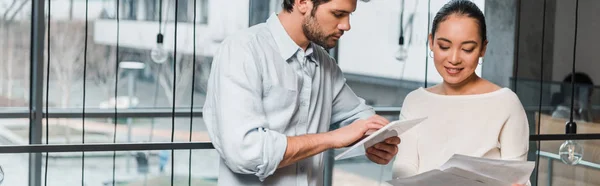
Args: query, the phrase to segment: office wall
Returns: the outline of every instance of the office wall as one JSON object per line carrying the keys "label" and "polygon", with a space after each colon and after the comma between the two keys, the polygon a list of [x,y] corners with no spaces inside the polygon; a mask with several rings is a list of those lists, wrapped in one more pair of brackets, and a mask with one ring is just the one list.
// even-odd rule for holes
{"label": "office wall", "polygon": [[[579,0],[578,32],[577,37],[576,56],[576,71],[580,71],[589,74],[596,85],[600,84],[600,59],[598,59],[598,44],[600,44],[600,39],[599,35],[600,25],[600,1],[594,0]],[[566,75],[570,74],[573,60],[573,52],[575,29],[575,1],[557,0],[556,19],[554,41],[555,41],[554,50],[554,64],[552,80],[557,81],[561,81]]]}

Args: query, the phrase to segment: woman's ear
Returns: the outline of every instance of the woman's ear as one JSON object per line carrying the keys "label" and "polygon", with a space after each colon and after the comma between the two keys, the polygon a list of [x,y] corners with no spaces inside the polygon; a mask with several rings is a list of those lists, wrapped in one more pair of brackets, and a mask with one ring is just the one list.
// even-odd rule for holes
{"label": "woman's ear", "polygon": [[428,41],[429,47],[432,51],[433,47],[433,38],[432,34],[429,34],[428,39],[429,43]]}
{"label": "woman's ear", "polygon": [[483,41],[481,50],[480,55],[480,57],[484,57],[485,55],[485,54],[487,47],[488,41],[486,40],[484,41]]}

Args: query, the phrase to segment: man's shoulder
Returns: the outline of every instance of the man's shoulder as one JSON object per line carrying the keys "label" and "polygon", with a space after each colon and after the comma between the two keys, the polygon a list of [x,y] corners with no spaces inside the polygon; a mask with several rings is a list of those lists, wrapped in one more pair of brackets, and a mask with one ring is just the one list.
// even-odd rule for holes
{"label": "man's shoulder", "polygon": [[242,29],[236,32],[229,36],[227,36],[223,42],[223,44],[231,44],[238,45],[247,44],[268,38],[268,37],[265,36],[270,36],[270,32],[266,24],[265,23],[261,23],[247,28]]}

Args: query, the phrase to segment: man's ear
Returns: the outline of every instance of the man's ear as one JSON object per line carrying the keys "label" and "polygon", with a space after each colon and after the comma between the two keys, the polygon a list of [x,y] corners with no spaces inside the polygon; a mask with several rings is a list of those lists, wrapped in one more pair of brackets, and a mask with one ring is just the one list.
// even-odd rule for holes
{"label": "man's ear", "polygon": [[295,2],[294,7],[303,15],[307,14],[305,13],[310,13],[311,9],[312,11],[313,5],[312,0],[295,0]]}

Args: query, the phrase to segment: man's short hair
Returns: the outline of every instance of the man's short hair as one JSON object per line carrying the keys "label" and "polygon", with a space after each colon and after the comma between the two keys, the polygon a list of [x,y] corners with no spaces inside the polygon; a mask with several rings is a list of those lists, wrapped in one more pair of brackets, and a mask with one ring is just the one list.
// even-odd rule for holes
{"label": "man's short hair", "polygon": [[[286,12],[291,12],[293,11],[293,7],[295,0],[283,0],[282,7]],[[314,12],[317,8],[320,5],[328,2],[332,0],[310,0],[312,1],[314,6],[313,9],[313,13],[312,13],[314,16]]]}

